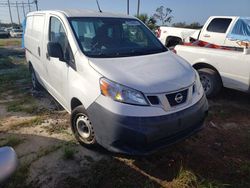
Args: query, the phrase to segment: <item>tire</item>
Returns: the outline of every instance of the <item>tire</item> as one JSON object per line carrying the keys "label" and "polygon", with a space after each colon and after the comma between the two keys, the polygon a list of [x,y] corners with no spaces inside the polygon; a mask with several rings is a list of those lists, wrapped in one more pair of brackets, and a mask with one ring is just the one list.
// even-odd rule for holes
{"label": "tire", "polygon": [[37,79],[36,74],[33,67],[32,66],[31,64],[30,66],[31,80],[33,89],[37,91],[41,90],[41,85]]}
{"label": "tire", "polygon": [[84,107],[82,105],[77,107],[72,111],[71,118],[71,127],[75,137],[80,144],[88,148],[92,148],[96,147],[97,144],[93,126],[90,121],[87,113]]}
{"label": "tire", "polygon": [[201,68],[203,69],[199,69],[198,72],[199,73],[201,82],[204,89],[204,91],[207,97],[210,98],[215,97],[220,91],[222,87],[222,82],[219,74],[215,71],[209,68]]}

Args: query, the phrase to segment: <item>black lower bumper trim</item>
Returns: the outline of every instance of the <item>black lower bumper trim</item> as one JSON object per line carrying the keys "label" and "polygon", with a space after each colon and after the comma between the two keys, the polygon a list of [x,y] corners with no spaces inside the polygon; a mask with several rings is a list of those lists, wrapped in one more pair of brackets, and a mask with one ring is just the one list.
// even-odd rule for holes
{"label": "black lower bumper trim", "polygon": [[208,108],[208,104],[205,96],[203,96],[201,100],[194,105],[184,110],[172,114],[154,117],[134,117],[118,115],[109,111],[97,103],[93,103],[87,110],[90,118],[92,122],[98,143],[110,151],[134,155],[138,155],[149,154],[156,150],[170,145],[188,137],[202,129],[204,120],[207,114]]}

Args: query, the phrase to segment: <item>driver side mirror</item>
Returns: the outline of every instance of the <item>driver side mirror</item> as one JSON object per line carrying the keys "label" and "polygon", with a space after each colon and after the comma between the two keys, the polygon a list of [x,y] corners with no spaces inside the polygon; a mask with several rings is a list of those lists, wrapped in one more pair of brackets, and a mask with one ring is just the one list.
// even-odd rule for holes
{"label": "driver side mirror", "polygon": [[55,58],[59,58],[60,61],[64,61],[64,58],[62,49],[61,45],[57,42],[49,42],[47,45],[48,55],[51,57]]}

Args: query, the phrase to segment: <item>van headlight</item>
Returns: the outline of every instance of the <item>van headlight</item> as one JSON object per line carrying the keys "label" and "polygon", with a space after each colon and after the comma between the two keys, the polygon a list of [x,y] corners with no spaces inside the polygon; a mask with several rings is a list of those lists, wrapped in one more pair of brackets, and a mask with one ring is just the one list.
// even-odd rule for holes
{"label": "van headlight", "polygon": [[141,92],[138,91],[119,84],[111,81],[105,78],[101,78],[100,81],[100,87],[102,95],[109,97],[116,101],[124,103],[138,105],[142,105],[144,106],[149,105],[144,96]]}

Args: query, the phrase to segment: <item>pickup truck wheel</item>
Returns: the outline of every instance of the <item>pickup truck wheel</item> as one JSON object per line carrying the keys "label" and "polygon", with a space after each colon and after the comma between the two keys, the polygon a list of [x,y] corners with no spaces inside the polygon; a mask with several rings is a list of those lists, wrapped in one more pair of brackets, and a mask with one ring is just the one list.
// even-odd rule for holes
{"label": "pickup truck wheel", "polygon": [[93,126],[84,107],[82,106],[77,106],[73,111],[71,115],[71,127],[75,137],[81,145],[86,146],[84,147],[92,148],[97,145],[96,138],[95,140],[95,135],[94,131]]}
{"label": "pickup truck wheel", "polygon": [[31,78],[32,84],[33,89],[39,91],[41,88],[41,86],[37,79],[35,72],[33,68],[34,67],[30,67]]}
{"label": "pickup truck wheel", "polygon": [[222,84],[221,79],[217,72],[211,69],[207,68],[201,68],[203,69],[199,69],[198,72],[200,76],[200,79],[206,95],[209,98],[215,97],[220,91],[222,87]]}

